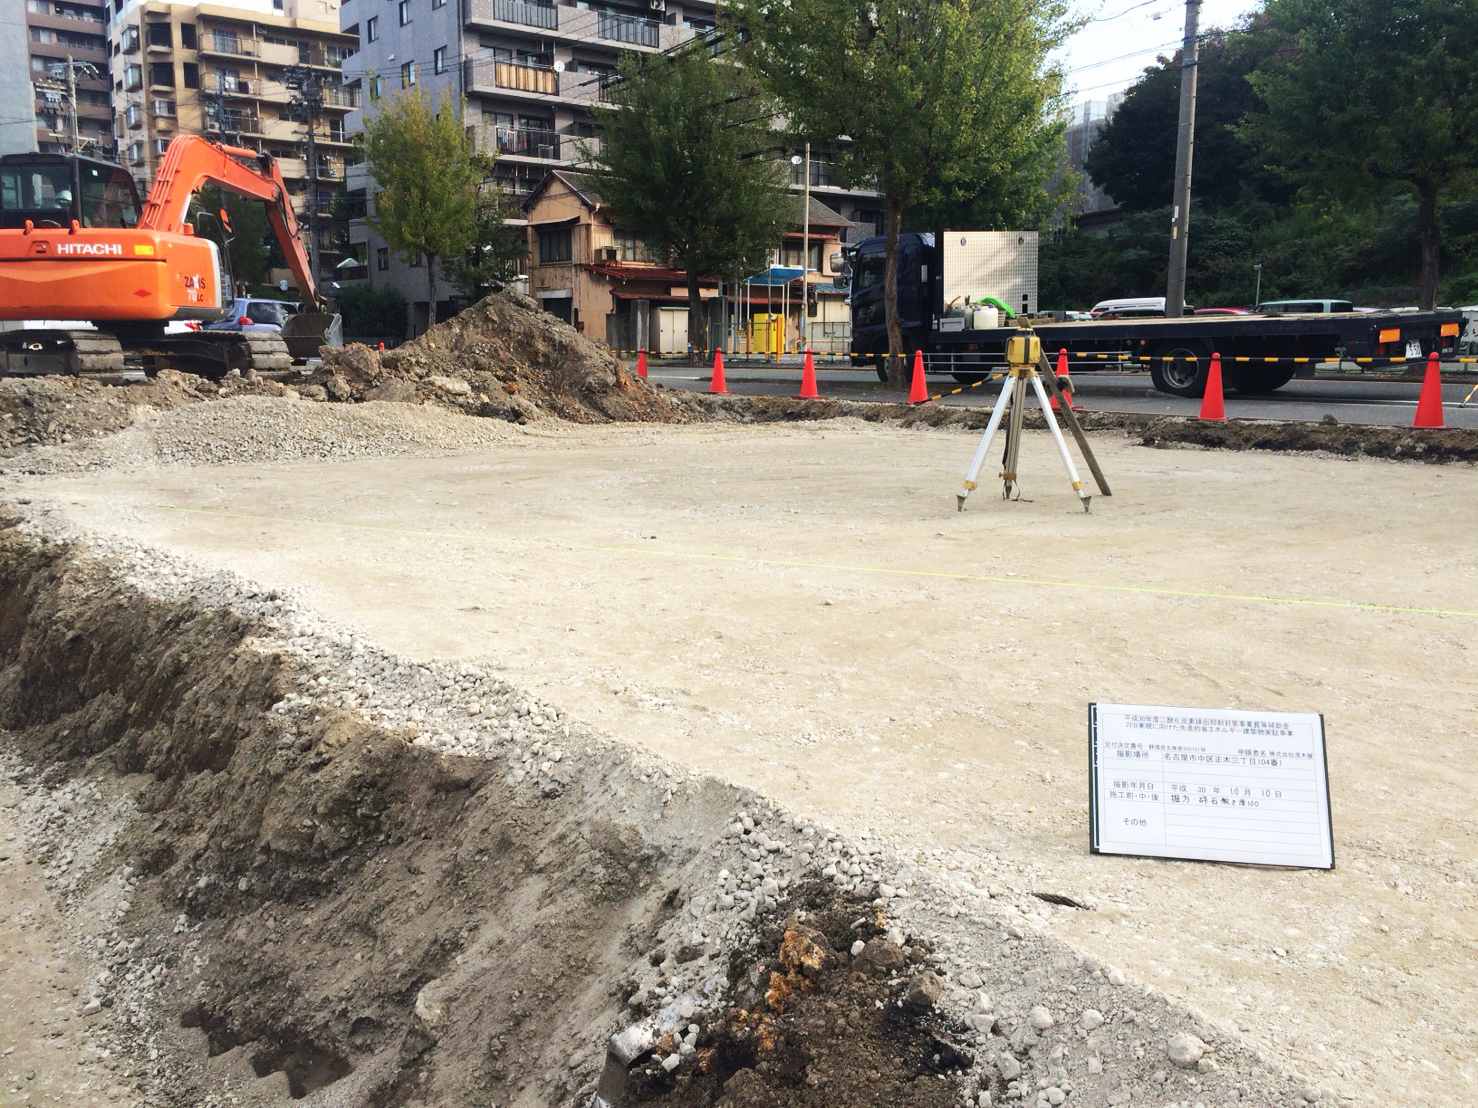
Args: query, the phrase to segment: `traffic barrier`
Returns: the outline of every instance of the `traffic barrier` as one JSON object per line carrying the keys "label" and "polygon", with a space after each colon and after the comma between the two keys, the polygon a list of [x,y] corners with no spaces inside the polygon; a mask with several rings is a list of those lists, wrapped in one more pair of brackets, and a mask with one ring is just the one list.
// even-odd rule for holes
{"label": "traffic barrier", "polygon": [[802,378],[801,390],[797,398],[805,399],[820,398],[818,391],[812,350],[808,347],[805,352],[805,357]]}
{"label": "traffic barrier", "polygon": [[722,349],[715,351],[712,379],[709,393],[714,394],[728,394],[724,372]]}
{"label": "traffic barrier", "polygon": [[638,351],[637,366],[637,373],[639,377],[644,379],[648,377],[647,358],[647,353],[644,348]]}
{"label": "traffic barrier", "polygon": [[1429,357],[1412,427],[1439,429],[1445,427],[1442,397],[1442,388],[1438,355],[1434,350]]}
{"label": "traffic barrier", "polygon": [[908,403],[912,405],[931,403],[926,389],[923,354],[921,350],[916,350],[913,363],[911,387]]}
{"label": "traffic barrier", "polygon": [[1221,361],[1219,353],[1212,353],[1211,361],[1199,416],[1203,421],[1226,421],[1224,404]]}

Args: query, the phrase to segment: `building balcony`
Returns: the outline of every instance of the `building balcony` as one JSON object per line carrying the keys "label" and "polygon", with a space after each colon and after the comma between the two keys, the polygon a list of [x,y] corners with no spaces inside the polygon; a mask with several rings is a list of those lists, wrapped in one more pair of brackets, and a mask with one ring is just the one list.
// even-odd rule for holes
{"label": "building balcony", "polygon": [[538,28],[545,30],[557,30],[560,24],[559,11],[553,4],[538,3],[527,0],[468,0],[468,22],[475,26],[480,25],[494,27],[511,24],[517,26]]}
{"label": "building balcony", "polygon": [[566,13],[562,27],[563,37],[578,38],[609,43],[614,47],[668,50],[694,37],[695,31],[689,26],[669,25],[633,12],[629,14],[593,11],[584,9],[565,9]]}
{"label": "building balcony", "polygon": [[514,128],[496,128],[489,131],[499,154],[559,161],[561,157],[561,135],[550,129]]}
{"label": "building balcony", "polygon": [[238,35],[218,32],[211,32],[200,35],[197,52],[202,55],[222,55],[232,57],[259,57],[259,45],[253,40],[242,38]]}
{"label": "building balcony", "polygon": [[323,103],[325,107],[347,110],[352,110],[360,107],[359,90],[346,88],[324,88],[323,93]]}
{"label": "building balcony", "polygon": [[558,96],[561,74],[550,68],[483,59],[468,59],[464,64],[467,89],[472,93],[518,92],[528,93],[538,97]]}
{"label": "building balcony", "polygon": [[208,91],[219,91],[230,97],[260,97],[261,93],[256,89],[252,82],[239,78],[217,78],[216,86]]}

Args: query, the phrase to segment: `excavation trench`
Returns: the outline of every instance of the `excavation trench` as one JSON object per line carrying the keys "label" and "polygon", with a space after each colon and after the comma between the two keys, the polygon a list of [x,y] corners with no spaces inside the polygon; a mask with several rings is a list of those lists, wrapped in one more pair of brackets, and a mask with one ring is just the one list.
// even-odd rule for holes
{"label": "excavation trench", "polygon": [[[684,908],[683,886],[697,852],[720,834],[736,803],[729,789],[710,781],[673,794],[614,746],[570,759],[535,788],[513,788],[492,760],[437,754],[342,711],[275,708],[293,688],[301,663],[256,641],[268,630],[247,615],[143,594],[104,563],[7,528],[0,537],[0,706],[33,793],[84,799],[61,807],[51,848],[37,842],[70,905],[104,894],[131,865],[130,906],[105,941],[132,945],[110,978],[148,983],[109,1007],[134,1021],[128,1033],[164,1052],[139,1080],[149,1097],[196,1105],[225,1079],[271,1103],[321,1094],[321,1103],[565,1103],[599,1073],[604,1035],[625,1007],[634,962],[663,960],[662,925]],[[114,821],[112,844],[87,859],[66,847],[94,817]],[[181,1072],[192,1080],[167,1094]]]}
{"label": "excavation trench", "polygon": [[[1172,1091],[1264,1104],[1303,1103],[1304,1080],[1151,989],[1126,990],[1118,973],[986,907],[959,916],[958,897],[920,873],[909,891],[870,884],[871,867],[891,864],[888,844],[855,845],[744,790],[641,757],[486,673],[387,657],[348,633],[306,629],[294,604],[232,576],[201,577],[141,548],[84,549],[12,517],[0,529],[0,764],[22,828],[25,865],[39,867],[62,924],[58,945],[82,966],[74,1004],[94,1024],[84,1046],[115,1082],[102,1099],[58,1094],[56,1102],[152,1105],[722,1105],[734,1108],[1031,1103],[1131,1104]],[[472,755],[433,749],[346,708],[377,673],[421,683],[425,701],[473,695],[491,726]],[[1176,1034],[1199,1043],[1188,1069],[1165,1062]]]}

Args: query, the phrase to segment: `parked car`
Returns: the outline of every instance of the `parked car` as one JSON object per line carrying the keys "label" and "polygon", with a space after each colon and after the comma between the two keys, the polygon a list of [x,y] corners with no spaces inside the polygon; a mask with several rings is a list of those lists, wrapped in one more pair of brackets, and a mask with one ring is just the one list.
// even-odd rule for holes
{"label": "parked car", "polygon": [[[1163,317],[1165,313],[1165,297],[1154,297],[1123,298],[1101,301],[1091,309],[1090,314],[1093,319],[1107,320],[1143,317]],[[1187,315],[1196,311],[1191,304],[1185,304],[1183,309]]]}
{"label": "parked car", "polygon": [[297,312],[298,304],[293,302],[246,297],[238,297],[233,302],[230,315],[225,319],[203,325],[203,329],[215,330],[280,331],[289,317]]}
{"label": "parked car", "polygon": [[1257,306],[1257,311],[1266,314],[1317,314],[1354,312],[1355,307],[1351,301],[1339,299],[1290,299],[1263,302]]}
{"label": "parked car", "polygon": [[1193,314],[1200,316],[1231,316],[1251,314],[1250,310],[1237,307],[1207,307],[1195,309]]}

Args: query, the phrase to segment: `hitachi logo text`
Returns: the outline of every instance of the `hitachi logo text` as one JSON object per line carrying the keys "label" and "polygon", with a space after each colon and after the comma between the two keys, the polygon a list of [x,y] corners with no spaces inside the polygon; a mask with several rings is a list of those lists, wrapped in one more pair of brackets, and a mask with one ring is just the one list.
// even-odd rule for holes
{"label": "hitachi logo text", "polygon": [[76,242],[72,243],[57,243],[55,249],[56,254],[62,255],[122,256],[122,248],[120,244],[114,243],[91,243]]}

